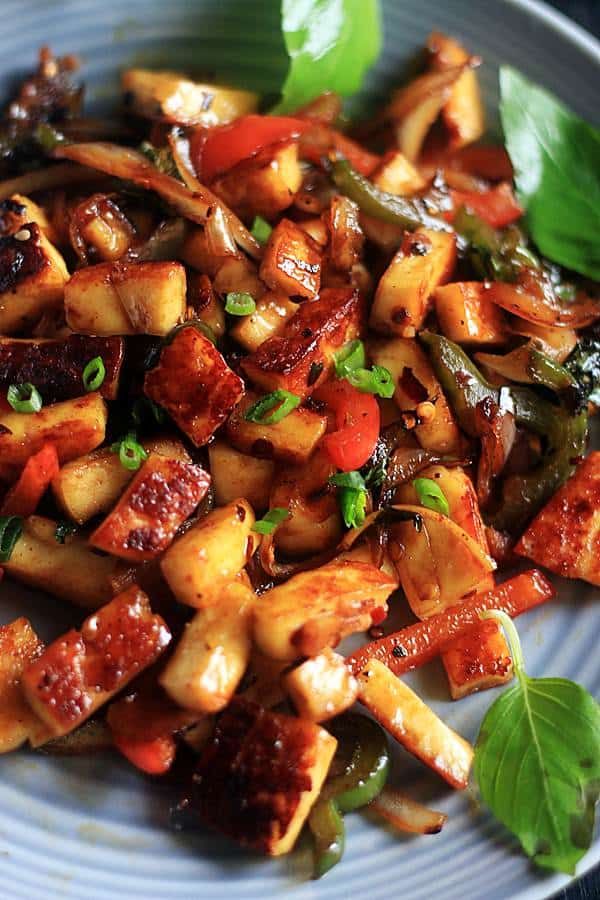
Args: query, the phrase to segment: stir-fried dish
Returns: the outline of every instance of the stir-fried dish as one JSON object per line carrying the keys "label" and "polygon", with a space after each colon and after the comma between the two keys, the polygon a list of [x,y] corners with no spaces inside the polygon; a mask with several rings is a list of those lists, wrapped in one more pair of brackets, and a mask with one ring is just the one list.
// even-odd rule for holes
{"label": "stir-fried dish", "polygon": [[[392,745],[398,742],[456,791],[468,785],[475,750],[399,677],[439,656],[454,700],[516,679],[513,702],[538,682],[525,676],[515,635],[508,644],[502,622],[550,600],[555,590],[539,568],[600,586],[600,453],[588,453],[588,421],[600,400],[600,302],[595,282],[544,257],[529,237],[505,146],[487,142],[474,58],[453,39],[435,32],[428,40],[422,71],[368,118],[348,124],[338,95],[329,91],[287,115],[267,114],[253,92],[205,84],[175,72],[131,69],[122,74],[123,102],[111,119],[84,116],[76,62],[42,50],[39,68],[17,91],[0,124],[0,563],[5,577],[42,590],[72,609],[73,628],[45,646],[25,617],[0,627],[0,751],[27,745],[49,753],[92,753],[113,748],[145,774],[181,779],[181,813],[265,854],[288,853],[304,828],[314,837],[316,875],[330,870],[344,852],[344,814],[365,806],[402,831],[439,833],[447,818],[386,783]],[[579,736],[582,786],[598,769],[598,711],[587,694],[585,714],[596,730]],[[510,812],[498,811],[485,788],[497,725],[480,733],[475,764],[483,796],[510,828]],[[570,870],[579,856],[560,855],[529,836],[522,844],[541,864]],[[389,610],[408,608],[415,622],[395,633],[386,623]],[[580,819],[591,836],[594,796],[591,786]],[[503,571],[524,557],[531,567],[507,578]]]}

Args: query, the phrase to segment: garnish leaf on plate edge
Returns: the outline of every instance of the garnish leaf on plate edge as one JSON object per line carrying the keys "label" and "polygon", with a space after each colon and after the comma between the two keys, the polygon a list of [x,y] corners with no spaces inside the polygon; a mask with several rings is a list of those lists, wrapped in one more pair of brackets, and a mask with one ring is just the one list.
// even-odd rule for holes
{"label": "garnish leaf on plate edge", "polygon": [[507,149],[515,170],[515,178],[519,199],[526,209],[527,221],[531,235],[541,252],[551,260],[593,279],[600,280],[600,132],[571,111],[549,92],[530,81],[512,67],[502,66],[500,72],[501,103],[500,111]]}
{"label": "garnish leaf on plate edge", "polygon": [[589,848],[593,837],[595,806],[600,794],[600,706],[584,688],[569,680],[558,678],[533,678],[526,675],[517,631],[510,617],[497,609],[483,615],[498,620],[507,632],[515,665],[516,683],[494,702],[484,717],[475,747],[474,773],[483,799],[498,819],[518,837],[525,852],[538,866],[574,875],[576,865]]}

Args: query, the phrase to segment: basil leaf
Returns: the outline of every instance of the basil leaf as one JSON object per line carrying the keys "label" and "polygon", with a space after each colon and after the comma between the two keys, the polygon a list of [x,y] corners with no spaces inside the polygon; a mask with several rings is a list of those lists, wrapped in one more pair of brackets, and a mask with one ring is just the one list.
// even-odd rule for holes
{"label": "basil leaf", "polygon": [[283,37],[290,59],[290,65],[282,91],[282,100],[275,109],[279,113],[293,110],[313,99],[325,90],[334,91],[344,96],[350,96],[359,89],[365,72],[378,56],[381,38],[377,0],[282,0],[281,9]]}
{"label": "basil leaf", "polygon": [[474,772],[484,801],[498,818],[518,837],[526,854],[542,867],[571,874],[591,843],[594,826],[594,809],[600,793],[600,706],[584,688],[569,680],[557,678],[532,678],[525,673],[516,629],[510,618],[496,609],[483,615],[501,621],[509,637],[518,682],[498,698],[488,711],[482,723],[475,749]]}
{"label": "basil leaf", "polygon": [[502,67],[500,71],[501,102],[500,111],[507,149],[515,170],[515,180],[520,201],[526,209],[527,222],[531,235],[541,252],[551,260],[596,280],[600,277],[600,131],[577,116],[550,93],[530,81],[511,67]]}

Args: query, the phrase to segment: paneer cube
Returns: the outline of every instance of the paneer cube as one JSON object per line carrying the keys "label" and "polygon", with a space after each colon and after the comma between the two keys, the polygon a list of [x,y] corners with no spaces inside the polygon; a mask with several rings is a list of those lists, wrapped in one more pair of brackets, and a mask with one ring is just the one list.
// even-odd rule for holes
{"label": "paneer cube", "polygon": [[298,304],[279,294],[268,292],[257,300],[255,311],[250,315],[243,317],[230,328],[230,333],[247,351],[252,352],[256,350],[269,338],[280,333],[286,324],[298,310]]}
{"label": "paneer cube", "polygon": [[264,251],[263,259],[260,268],[260,277],[273,291],[280,292],[294,299],[315,299],[319,293],[321,277],[321,249],[304,230],[288,219],[282,219],[272,231]]}
{"label": "paneer cube", "polygon": [[478,623],[454,641],[444,652],[442,657],[453,699],[459,699],[469,694],[507,683],[513,676],[513,663],[509,648],[501,628],[496,621],[487,620]]}
{"label": "paneer cube", "polygon": [[468,346],[475,345],[496,345],[502,343],[506,336],[506,330],[501,311],[488,297],[481,282],[458,282],[438,287],[434,292],[434,305],[442,333],[455,342]]}
{"label": "paneer cube", "polygon": [[267,148],[252,159],[243,162],[211,183],[211,190],[226,203],[226,205],[242,218],[250,218],[258,214],[271,220],[291,205],[302,182],[302,172],[298,158],[298,148],[296,142],[273,149]]}
{"label": "paneer cube", "polygon": [[69,274],[64,260],[36,223],[30,222],[13,235],[0,238],[0,335],[14,334],[31,326],[45,313],[61,307],[66,283],[69,279]]}
{"label": "paneer cube", "polygon": [[205,335],[192,325],[181,328],[162,350],[158,364],[145,375],[144,388],[146,395],[165,409],[180,428],[197,447],[205,444],[220,425],[225,421],[244,394],[243,380],[231,370],[218,350]]}
{"label": "paneer cube", "polygon": [[162,617],[152,613],[148,598],[137,585],[133,585],[85,620],[80,630],[71,630],[48,646],[40,657],[26,667],[22,677],[24,695],[35,713],[55,736],[66,734],[80,725],[138,674],[154,662],[166,648],[172,637]]}
{"label": "paneer cube", "polygon": [[100,550],[133,562],[141,562],[155,558],[165,551],[172,541],[177,530],[194,511],[207,492],[210,481],[208,474],[198,465],[168,458],[157,453],[149,456],[138,471],[115,507],[90,536],[90,544]]}
{"label": "paneer cube", "polygon": [[23,695],[21,687],[21,679],[24,669],[42,653],[44,644],[37,636],[30,623],[26,618],[22,617],[9,624],[0,626],[0,754],[14,750],[26,741],[39,722]]}
{"label": "paneer cube", "polygon": [[420,329],[429,310],[431,295],[436,288],[450,277],[456,261],[456,240],[454,234],[424,228],[406,235],[400,248],[379,281],[371,311],[370,322],[373,329],[382,333],[410,337],[414,336],[416,330]]}
{"label": "paneer cube", "polygon": [[564,577],[582,579],[600,587],[600,451],[595,451],[580,463],[575,472],[557,492],[533,520],[515,547],[516,552]]}
{"label": "paneer cube", "polygon": [[358,690],[358,682],[345,662],[344,657],[326,648],[320,654],[307,660],[283,676],[283,684],[300,717],[310,721],[320,722],[341,714],[356,701]]}
{"label": "paneer cube", "polygon": [[323,785],[337,746],[336,739],[316,724],[278,713],[273,713],[247,701],[237,700],[232,703],[218,721],[214,736],[201,757],[196,774],[198,788],[193,803],[203,820],[240,843],[274,856],[288,852],[292,847]]}
{"label": "paneer cube", "polygon": [[244,497],[255,511],[261,512],[268,508],[271,486],[273,481],[275,466],[273,461],[242,453],[231,446],[229,442],[216,439],[208,446],[211,479],[217,505],[224,506],[238,497]]}
{"label": "paneer cube", "polygon": [[251,380],[266,391],[285,389],[303,398],[309,395],[328,375],[333,363],[333,355],[345,343],[360,336],[363,323],[363,302],[358,291],[349,287],[345,288],[329,288],[322,291],[318,300],[301,304],[295,315],[287,321],[281,332],[265,341],[258,349],[243,360],[243,369]]}

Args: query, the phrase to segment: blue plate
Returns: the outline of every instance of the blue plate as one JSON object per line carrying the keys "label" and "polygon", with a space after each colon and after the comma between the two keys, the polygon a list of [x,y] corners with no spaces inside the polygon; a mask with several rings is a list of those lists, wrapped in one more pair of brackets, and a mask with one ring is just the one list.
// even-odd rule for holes
{"label": "blue plate", "polygon": [[[334,898],[368,896],[370,900],[398,895],[413,900],[537,900],[549,897],[569,880],[534,870],[502,827],[481,810],[473,793],[454,794],[400,750],[394,762],[394,783],[449,814],[449,823],[440,835],[403,839],[357,814],[348,817],[347,851],[343,862],[321,882],[310,882],[310,849],[302,844],[290,858],[273,862],[252,856],[208,833],[180,834],[167,830],[171,790],[143,779],[111,755],[69,761],[22,752],[0,759],[0,896],[6,900],[21,898],[111,900],[117,897],[148,900],[241,898]],[[191,68],[224,78],[237,76],[238,84],[264,90],[274,74],[285,72],[284,48],[259,23],[276,19],[277,0],[128,0],[127,4],[116,0],[4,0],[0,8],[0,72],[5,88],[34,63],[38,46],[47,43],[58,53],[75,52],[81,56],[89,95],[98,106],[107,106],[116,93],[118,68],[134,63]],[[367,82],[366,98],[379,99],[401,76],[406,62],[433,27],[456,35],[485,60],[479,75],[494,128],[498,63],[509,62],[554,91],[589,120],[598,119],[599,43],[542,4],[517,0],[390,0],[384,2],[385,50]],[[529,672],[573,678],[600,695],[600,661],[596,647],[600,621],[597,591],[579,582],[560,582],[557,600],[519,620]],[[482,715],[496,694],[491,692],[450,703],[443,674],[436,662],[409,679],[444,719],[467,738],[474,738]],[[0,583],[0,617],[3,622],[25,613],[45,637],[55,637],[68,622],[68,613],[51,601],[4,582]],[[259,47],[260,69],[238,63],[244,46]],[[581,873],[600,859],[598,840],[579,867]]]}

